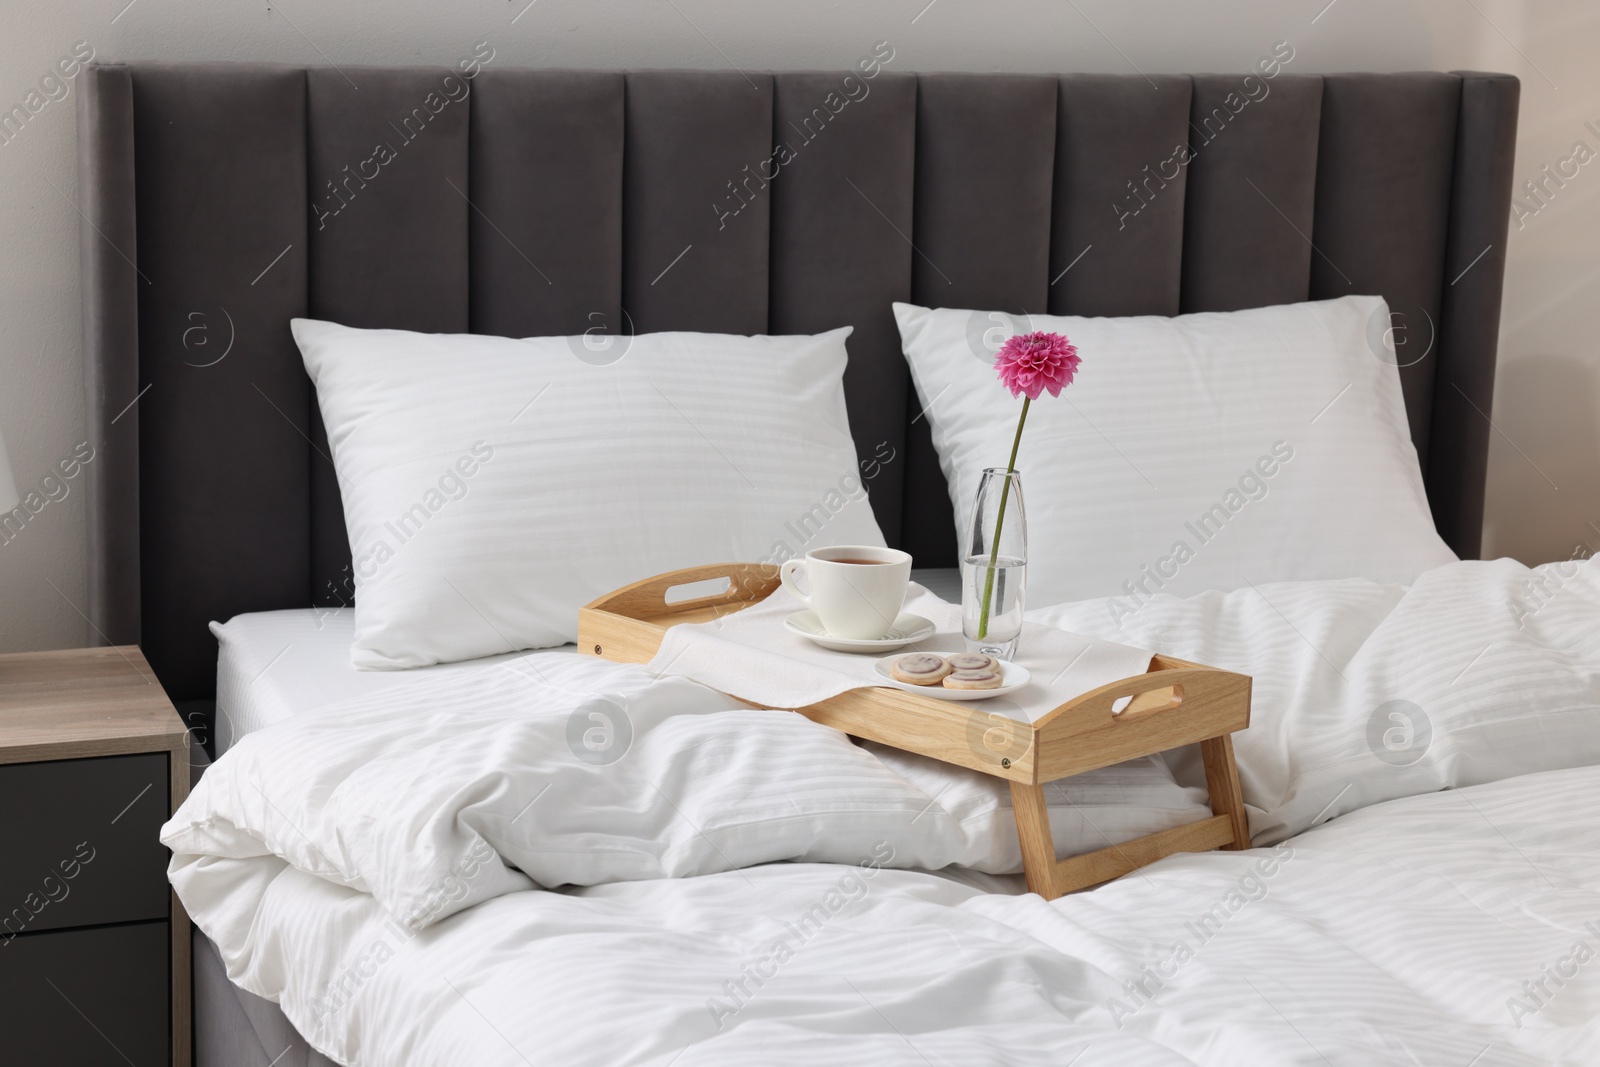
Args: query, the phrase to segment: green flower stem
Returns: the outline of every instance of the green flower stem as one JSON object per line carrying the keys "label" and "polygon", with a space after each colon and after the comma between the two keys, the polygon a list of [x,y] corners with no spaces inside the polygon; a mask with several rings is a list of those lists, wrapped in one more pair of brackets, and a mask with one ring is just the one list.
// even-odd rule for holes
{"label": "green flower stem", "polygon": [[[997,517],[993,543],[987,572],[979,622],[978,637],[980,641],[986,638],[990,616],[992,597],[1004,518],[1009,494],[1010,481],[1008,476],[1004,481]],[[1020,414],[1011,454],[1006,474],[1014,473],[1021,437],[1031,398],[1025,398]]]}

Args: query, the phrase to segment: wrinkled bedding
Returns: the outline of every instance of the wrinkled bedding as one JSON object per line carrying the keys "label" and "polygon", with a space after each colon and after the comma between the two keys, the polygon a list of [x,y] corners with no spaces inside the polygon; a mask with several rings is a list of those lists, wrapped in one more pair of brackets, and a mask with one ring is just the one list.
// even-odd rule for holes
{"label": "wrinkled bedding", "polygon": [[[1600,646],[1600,591],[1586,565],[1528,569],[1506,561],[1443,566],[1407,589],[1356,581],[1282,584],[1182,600],[1149,596],[1135,608],[1092,601],[1034,614],[1038,620],[1252,673],[1254,722],[1235,742],[1258,849],[1170,858],[1097,890],[1049,903],[1022,892],[1005,794],[994,782],[848,740],[792,714],[752,710],[691,683],[561,653],[528,657],[491,674],[333,706],[248,736],[214,766],[165,830],[174,886],[241,986],[275,1001],[316,1048],[348,1064],[893,1062],[898,1063],[1502,1063],[1597,1062],[1600,949]],[[1059,849],[1093,848],[1204,814],[1190,759],[1128,764],[1065,782],[1052,796]]]}
{"label": "wrinkled bedding", "polygon": [[412,934],[368,895],[271,860],[211,860],[212,890],[228,889],[232,905],[199,915],[239,985],[277,1001],[312,1045],[347,1065],[626,1064],[1062,1064],[1279,1065],[1600,1063],[1600,804],[1600,769],[1581,768],[1387,803],[1360,811],[1270,849],[1172,857],[1100,889],[1047,904],[1009,879],[964,878],[875,866],[894,859],[885,846],[852,864],[773,864],[695,878],[624,882],[565,892],[512,892]]}

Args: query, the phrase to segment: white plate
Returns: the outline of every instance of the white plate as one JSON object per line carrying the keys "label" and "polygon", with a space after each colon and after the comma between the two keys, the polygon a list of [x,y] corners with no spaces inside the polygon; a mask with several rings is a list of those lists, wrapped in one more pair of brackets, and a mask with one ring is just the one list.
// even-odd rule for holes
{"label": "white plate", "polygon": [[788,630],[830,650],[853,653],[888,652],[932,636],[937,628],[933,622],[921,616],[909,613],[900,613],[883,639],[867,640],[836,637],[828,635],[813,611],[801,611],[785,617],[784,624]]}
{"label": "white plate", "polygon": [[1009,661],[1000,660],[1002,680],[1002,685],[998,688],[983,690],[963,690],[946,688],[942,684],[927,686],[902,682],[892,677],[891,668],[898,656],[892,656],[879,660],[875,665],[876,672],[884,679],[884,684],[935,699],[951,701],[970,701],[987,699],[1016,692],[1028,683],[1031,677],[1030,672],[1024,667]]}

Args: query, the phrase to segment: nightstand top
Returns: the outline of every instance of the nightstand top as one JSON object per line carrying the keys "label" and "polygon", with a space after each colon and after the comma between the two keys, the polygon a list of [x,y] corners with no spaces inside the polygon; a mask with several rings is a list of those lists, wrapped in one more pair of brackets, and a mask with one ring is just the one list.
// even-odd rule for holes
{"label": "nightstand top", "polygon": [[135,645],[0,655],[0,764],[41,760],[71,759],[149,751],[184,750],[188,733],[140,650]]}

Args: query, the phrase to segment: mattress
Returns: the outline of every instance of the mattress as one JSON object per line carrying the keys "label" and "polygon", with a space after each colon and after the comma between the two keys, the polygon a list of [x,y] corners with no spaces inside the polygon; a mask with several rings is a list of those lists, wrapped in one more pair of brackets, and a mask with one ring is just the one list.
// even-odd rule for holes
{"label": "mattress", "polygon": [[419,680],[451,673],[465,674],[486,670],[536,653],[523,652],[405,671],[361,671],[352,667],[349,651],[354,632],[354,609],[312,609],[308,608],[244,614],[211,628],[219,643],[215,739],[215,754],[219,757],[245,735],[298,714],[316,710],[342,700],[415,685]]}
{"label": "mattress", "polygon": [[[307,608],[242,614],[226,622],[210,624],[219,644],[214,755],[220,756],[239,739],[263,727],[343,700],[414,685],[443,674],[480,672],[538,653],[523,652],[403,671],[362,671],[351,666],[349,649],[354,635],[354,609]],[[914,570],[912,578],[947,600],[959,600],[959,570],[951,568]]]}

